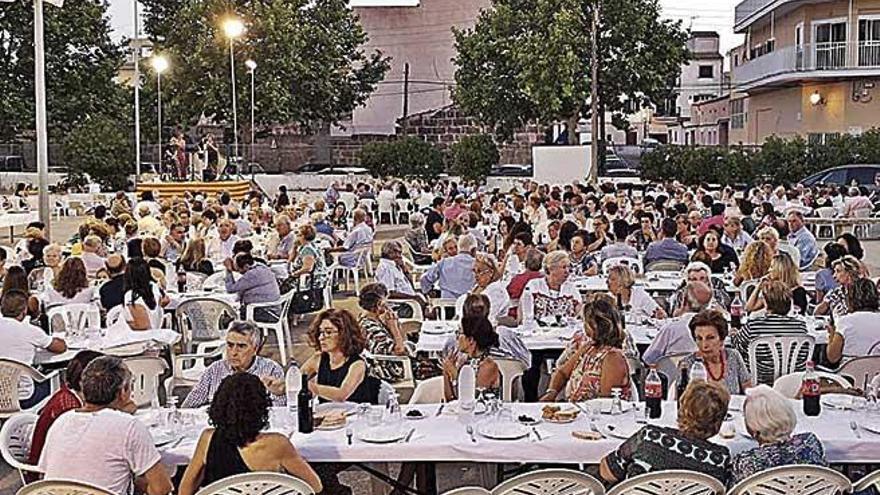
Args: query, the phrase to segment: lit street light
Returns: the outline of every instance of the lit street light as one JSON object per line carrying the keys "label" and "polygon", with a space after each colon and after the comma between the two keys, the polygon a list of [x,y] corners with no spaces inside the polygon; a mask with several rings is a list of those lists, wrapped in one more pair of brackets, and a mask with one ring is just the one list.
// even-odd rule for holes
{"label": "lit street light", "polygon": [[[241,20],[233,17],[226,20],[223,24],[224,31],[229,40],[230,66],[232,94],[233,124],[234,137],[233,158],[237,160],[238,154],[238,134],[237,111],[237,101],[235,76],[234,53],[233,44],[235,39],[241,37],[245,31],[245,26]],[[236,171],[238,169],[236,164]]]}
{"label": "lit street light", "polygon": [[257,64],[254,60],[248,59],[245,63],[246,66],[250,75],[251,91],[251,96],[250,101],[251,105],[250,146],[250,162],[254,161],[255,124],[255,75]]}
{"label": "lit street light", "polygon": [[151,64],[157,76],[157,98],[158,128],[157,132],[158,164],[159,168],[158,172],[161,176],[163,170],[162,135],[162,112],[161,89],[161,75],[168,69],[169,65],[168,61],[163,55],[154,55],[151,61]]}

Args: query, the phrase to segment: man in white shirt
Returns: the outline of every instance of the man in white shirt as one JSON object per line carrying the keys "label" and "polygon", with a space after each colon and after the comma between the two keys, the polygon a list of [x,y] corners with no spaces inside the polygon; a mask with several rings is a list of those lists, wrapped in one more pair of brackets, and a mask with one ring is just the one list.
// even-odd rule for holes
{"label": "man in white shirt", "polygon": [[49,336],[41,329],[25,321],[27,313],[28,294],[20,290],[9,290],[0,299],[0,312],[3,316],[0,320],[0,357],[15,360],[30,365],[34,363],[35,354],[37,349],[45,349],[53,353],[61,353],[67,350],[65,342],[61,339]]}
{"label": "man in white shirt", "polygon": [[224,219],[219,222],[217,230],[218,236],[210,238],[208,242],[207,252],[208,258],[215,260],[223,260],[233,257],[233,246],[240,238],[235,234],[236,227],[233,221],[229,219]]}
{"label": "man in white shirt", "polygon": [[151,495],[166,495],[174,489],[170,478],[160,461],[160,455],[145,424],[131,414],[137,409],[131,399],[132,375],[120,358],[105,356],[92,361],[83,372],[80,386],[84,403],[83,407],[61,415],[49,429],[39,464],[46,480],[75,480],[98,486],[120,495],[132,493],[132,483],[142,492]]}
{"label": "man in white shirt", "polygon": [[686,286],[685,299],[686,311],[677,319],[668,323],[662,327],[642,356],[642,360],[648,365],[655,364],[662,358],[671,355],[695,352],[697,348],[689,327],[690,320],[700,311],[706,308],[712,299],[712,290],[707,284],[700,282],[691,282]]}
{"label": "man in white shirt", "polygon": [[95,278],[100,270],[105,270],[105,259],[100,252],[103,248],[103,244],[101,238],[95,235],[87,235],[82,243],[83,250],[81,257],[86,269],[87,274],[89,278]]}

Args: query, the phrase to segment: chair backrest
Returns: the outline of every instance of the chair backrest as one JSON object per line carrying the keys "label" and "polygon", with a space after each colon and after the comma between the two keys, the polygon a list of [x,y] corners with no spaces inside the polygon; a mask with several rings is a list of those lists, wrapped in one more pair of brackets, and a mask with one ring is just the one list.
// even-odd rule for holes
{"label": "chair backrest", "polygon": [[865,476],[860,480],[853,484],[853,492],[858,493],[873,488],[880,494],[880,469],[879,469]]}
{"label": "chair backrest", "polygon": [[706,474],[683,470],[665,470],[636,476],[623,481],[609,491],[607,495],[677,495],[681,494],[694,495],[723,495],[725,490],[722,483],[716,479]]}
{"label": "chair backrest", "polygon": [[481,487],[471,487],[462,487],[451,490],[443,493],[442,495],[491,495],[491,492]]}
{"label": "chair backrest", "polygon": [[407,213],[411,210],[412,203],[410,199],[396,198],[396,204],[399,210],[399,211]]}
{"label": "chair backrest", "polygon": [[449,298],[446,299],[442,298],[437,298],[430,301],[431,305],[438,309],[437,313],[437,319],[441,321],[447,321],[445,320],[455,319],[455,315],[457,300]]}
{"label": "chair backrest", "polygon": [[[749,342],[748,351],[749,368],[756,378],[756,382],[771,385],[780,376],[795,372],[800,356],[805,356],[808,360],[812,355],[815,344],[815,337],[808,335],[791,335],[783,336],[768,335],[759,337]],[[758,372],[758,353],[760,349],[768,349],[772,357],[772,362],[767,364],[772,364],[773,370],[772,380],[758,381],[763,378]]]}
{"label": "chair backrest", "polygon": [[114,495],[113,493],[103,488],[82,482],[70,480],[42,480],[23,486],[17,493],[17,495]]}
{"label": "chair backrest", "polygon": [[71,303],[52,307],[47,312],[47,316],[51,333],[65,332],[70,328],[86,329],[84,328],[100,328],[100,311],[95,305],[88,303]]}
{"label": "chair backrest", "polygon": [[16,469],[34,472],[40,471],[37,467],[27,464],[31,443],[32,435],[38,416],[32,413],[18,413],[6,420],[0,430],[0,453],[5,462]]}
{"label": "chair backrest", "polygon": [[516,359],[500,358],[493,358],[499,369],[501,375],[502,395],[504,402],[509,402],[513,401],[515,382],[517,378],[521,378],[524,372],[527,368],[524,363]]}
{"label": "chair backrest", "polygon": [[667,260],[660,260],[652,262],[645,267],[645,272],[672,272],[679,273],[685,268],[685,264],[677,261]]}
{"label": "chair backrest", "polygon": [[[795,372],[777,378],[773,385],[773,389],[789,399],[796,399],[800,393],[804,372]],[[831,381],[843,388],[851,388],[850,383],[840,375],[832,373],[816,371],[819,380],[824,380]]]}
{"label": "chair backrest", "polygon": [[627,257],[614,257],[606,259],[602,263],[602,272],[607,274],[609,269],[614,266],[623,265],[630,267],[634,273],[639,274],[644,273],[644,267],[642,262],[640,259]]}
{"label": "chair backrest", "polygon": [[605,491],[603,484],[591,476],[582,472],[566,469],[546,469],[527,473],[515,477],[501,483],[491,491],[492,495],[604,495]]}
{"label": "chair backrest", "polygon": [[869,218],[872,212],[872,209],[868,208],[863,208],[859,209],[853,210],[853,217],[856,218]]}
{"label": "chair backrest", "polygon": [[266,472],[253,472],[233,476],[214,482],[198,491],[196,495],[315,495],[313,489],[305,482],[295,477],[286,474]]}
{"label": "chair backrest", "polygon": [[19,392],[21,377],[29,377],[34,380],[40,382],[46,381],[47,377],[29,365],[13,360],[4,358],[0,358],[0,415],[4,416],[21,411],[19,400],[21,399]]}
{"label": "chair backrest", "polygon": [[45,274],[46,270],[52,270],[48,267],[39,267],[33,269],[28,275],[28,283],[30,291],[38,292],[42,292],[45,287]]}
{"label": "chair backrest", "polygon": [[863,357],[858,357],[845,362],[838,371],[841,376],[851,378],[855,387],[860,388],[864,390],[866,386],[880,371],[880,356],[867,356]]}
{"label": "chair backrest", "polygon": [[738,483],[729,491],[727,495],[762,495],[770,493],[787,494],[833,495],[841,495],[850,493],[852,489],[851,483],[843,474],[826,467],[806,465],[787,465],[762,471]]}
{"label": "chair backrest", "polygon": [[225,282],[226,270],[216,272],[209,276],[203,281],[202,286],[203,289],[214,288],[218,288],[225,287]]}
{"label": "chair backrest", "polygon": [[411,404],[435,404],[443,401],[444,389],[444,378],[441,376],[436,376],[419,382],[416,387],[408,403]]}
{"label": "chair backrest", "polygon": [[167,370],[167,364],[163,359],[152,357],[137,357],[124,360],[126,365],[132,373],[132,398],[135,404],[139,407],[149,406],[154,398],[158,398],[158,394],[159,388],[162,384],[161,376]]}
{"label": "chair backrest", "polygon": [[186,286],[187,290],[195,291],[202,290],[204,286],[204,284],[208,277],[209,276],[205,274],[200,272],[188,271],[186,273]]}
{"label": "chair backrest", "polygon": [[876,356],[880,355],[880,341],[878,341],[870,348],[867,354],[869,356]]}
{"label": "chair backrest", "polygon": [[815,210],[819,218],[828,219],[833,218],[837,212],[836,208],[832,207],[822,207]]}
{"label": "chair backrest", "polygon": [[339,200],[345,205],[347,212],[351,212],[354,208],[357,201],[357,197],[354,193],[347,191],[342,191],[339,196]]}
{"label": "chair backrest", "polygon": [[[182,334],[184,345],[196,342],[216,340],[225,337],[225,330],[230,322],[237,318],[237,314],[234,308],[225,301],[209,297],[199,297],[186,300],[177,307],[174,313],[178,330]],[[187,353],[191,349],[186,349]]]}
{"label": "chair backrest", "polygon": [[378,206],[378,211],[383,212],[389,212],[392,210],[393,206],[395,200],[389,196],[379,196],[376,201]]}

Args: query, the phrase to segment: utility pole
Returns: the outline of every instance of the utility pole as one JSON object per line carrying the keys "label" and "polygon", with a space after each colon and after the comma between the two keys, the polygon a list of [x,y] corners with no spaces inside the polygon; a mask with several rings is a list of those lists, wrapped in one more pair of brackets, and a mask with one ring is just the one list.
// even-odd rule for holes
{"label": "utility pole", "polygon": [[599,139],[601,130],[599,130],[598,80],[599,67],[598,56],[598,28],[600,12],[600,0],[595,0],[591,30],[592,43],[591,44],[591,151],[591,165],[589,178],[591,183],[595,184],[598,183],[599,151]]}
{"label": "utility pole", "polygon": [[403,106],[402,116],[403,128],[403,134],[405,138],[408,133],[408,121],[407,123],[409,100],[409,84],[410,66],[408,62],[407,62],[404,69]]}

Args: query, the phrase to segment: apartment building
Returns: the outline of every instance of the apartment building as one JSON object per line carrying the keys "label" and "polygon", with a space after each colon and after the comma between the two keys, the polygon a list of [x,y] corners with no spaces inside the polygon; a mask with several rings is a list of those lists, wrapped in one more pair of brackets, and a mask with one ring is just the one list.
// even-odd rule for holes
{"label": "apartment building", "polygon": [[823,141],[832,136],[844,133],[858,134],[880,124],[880,94],[876,85],[880,78],[880,0],[744,0],[735,8],[735,31],[746,35],[744,44],[731,51],[732,85],[743,97],[732,99],[729,107],[729,143],[761,144],[771,135],[786,137],[801,135],[812,141]]}

